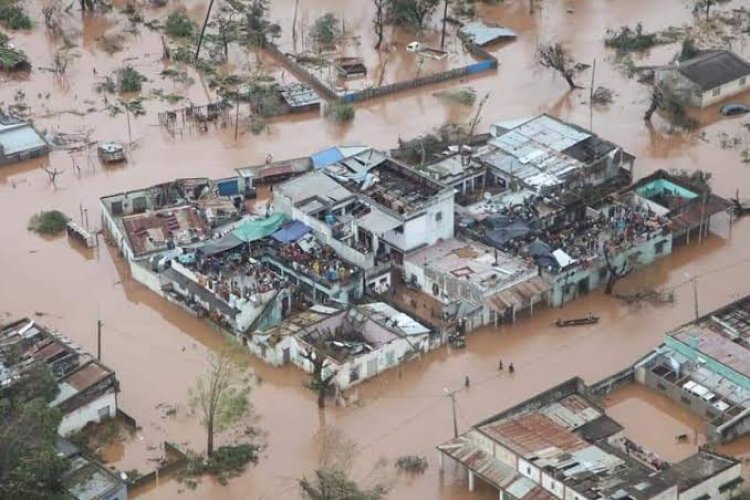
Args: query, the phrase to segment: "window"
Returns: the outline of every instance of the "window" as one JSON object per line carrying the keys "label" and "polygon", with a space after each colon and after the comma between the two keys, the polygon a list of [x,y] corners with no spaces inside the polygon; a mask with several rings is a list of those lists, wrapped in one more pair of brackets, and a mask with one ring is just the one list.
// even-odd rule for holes
{"label": "window", "polygon": [[399,234],[403,234],[404,233],[404,229],[403,225],[402,225],[395,228],[395,232]]}
{"label": "window", "polygon": [[721,88],[719,86],[712,91],[712,96],[715,96],[713,97],[719,96],[721,92]]}
{"label": "window", "polygon": [[744,77],[739,80],[739,86],[742,87],[746,85],[746,77]]}
{"label": "window", "polygon": [[386,366],[390,366],[394,364],[395,362],[395,352],[393,351],[390,351],[386,352]]}
{"label": "window", "polygon": [[100,420],[103,419],[108,418],[110,415],[110,406],[108,405],[104,407],[103,407],[98,410],[98,415]]}
{"label": "window", "polygon": [[442,220],[442,212],[437,212],[435,215],[435,220],[438,221],[438,222]]}
{"label": "window", "polygon": [[351,367],[350,372],[350,381],[353,382],[357,381],[360,377],[359,373],[360,369],[359,365],[355,365]]}
{"label": "window", "polygon": [[602,281],[607,278],[608,270],[607,268],[603,268],[599,270],[599,280]]}
{"label": "window", "polygon": [[655,246],[655,250],[656,254],[660,254],[663,253],[666,242],[667,241],[658,241]]}

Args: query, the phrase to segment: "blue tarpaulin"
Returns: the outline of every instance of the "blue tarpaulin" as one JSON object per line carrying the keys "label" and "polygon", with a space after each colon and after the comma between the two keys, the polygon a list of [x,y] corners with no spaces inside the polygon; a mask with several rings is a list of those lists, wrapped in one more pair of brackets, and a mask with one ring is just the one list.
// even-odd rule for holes
{"label": "blue tarpaulin", "polygon": [[334,146],[317,153],[311,156],[314,168],[318,169],[333,165],[344,159],[344,157],[338,147]]}
{"label": "blue tarpaulin", "polygon": [[220,181],[217,184],[219,195],[224,196],[234,196],[239,194],[239,189],[238,182],[237,178],[234,178],[226,180]]}
{"label": "blue tarpaulin", "polygon": [[294,242],[298,240],[305,235],[310,232],[311,229],[301,221],[294,221],[285,227],[284,227],[273,234],[271,237],[277,241],[285,243]]}

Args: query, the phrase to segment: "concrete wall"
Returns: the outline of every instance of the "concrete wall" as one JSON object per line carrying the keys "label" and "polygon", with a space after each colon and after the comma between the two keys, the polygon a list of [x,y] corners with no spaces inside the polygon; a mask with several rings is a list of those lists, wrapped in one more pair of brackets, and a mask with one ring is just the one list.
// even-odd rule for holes
{"label": "concrete wall", "polygon": [[747,390],[750,390],[750,378],[732,369],[728,366],[698,351],[698,350],[670,335],[665,336],[665,343],[668,347],[693,360],[701,359],[707,368]]}
{"label": "concrete wall", "polygon": [[[89,422],[99,422],[105,419],[115,417],[117,409],[116,393],[112,391],[101,395],[100,397],[82,406],[71,412],[65,414],[58,429],[59,434],[65,436],[76,432],[80,430]],[[107,413],[103,417],[99,415],[99,409],[106,409]]]}
{"label": "concrete wall", "polygon": [[740,78],[721,86],[703,93],[701,100],[701,106],[706,107],[728,98],[750,90],[750,76]]}
{"label": "concrete wall", "polygon": [[391,230],[383,234],[383,240],[403,253],[407,253],[421,247],[435,244],[440,240],[451,239],[454,235],[454,191],[450,189],[442,192],[419,212],[419,216],[404,216],[410,218],[404,223],[402,231]]}
{"label": "concrete wall", "polygon": [[559,498],[563,498],[564,496],[565,487],[562,482],[554,479],[554,478],[543,472],[542,471],[541,478],[541,484],[544,489],[551,493],[555,496]]}
{"label": "concrete wall", "polygon": [[732,497],[735,489],[719,492],[720,487],[735,480],[741,476],[741,464],[737,463],[732,467],[724,471],[686,491],[680,492],[679,496],[679,500],[695,500],[706,496],[711,499],[728,499]]}
{"label": "concrete wall", "polygon": [[[606,285],[609,275],[605,259],[601,257],[597,260],[589,263],[585,268],[580,265],[574,265],[572,269],[555,274],[543,273],[545,277],[553,283],[549,296],[549,305],[559,307],[573,300],[582,295],[578,284],[584,281],[588,281],[587,289],[589,292]],[[619,270],[630,256],[640,251],[638,259],[634,265],[636,270],[652,263],[657,260],[671,254],[673,241],[671,234],[666,235],[656,234],[649,240],[644,241],[617,255],[613,260],[613,266]],[[662,245],[661,252],[657,252],[657,246],[660,242]]]}

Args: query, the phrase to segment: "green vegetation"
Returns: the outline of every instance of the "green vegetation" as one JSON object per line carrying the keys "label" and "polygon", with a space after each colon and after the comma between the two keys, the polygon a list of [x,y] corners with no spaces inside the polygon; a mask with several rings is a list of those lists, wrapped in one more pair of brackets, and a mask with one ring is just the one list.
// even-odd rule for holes
{"label": "green vegetation", "polygon": [[425,472],[428,467],[428,463],[425,457],[413,455],[409,455],[407,456],[402,456],[397,459],[395,463],[395,467],[400,470],[414,474],[421,474]]}
{"label": "green vegetation", "polygon": [[671,169],[669,174],[685,182],[702,190],[709,192],[711,191],[710,183],[712,176],[710,172],[702,170]]}
{"label": "green vegetation", "polygon": [[9,46],[9,37],[0,31],[0,70],[5,71],[9,71],[26,70],[30,69],[30,64],[26,55],[23,51]]}
{"label": "green vegetation", "polygon": [[337,123],[344,123],[353,120],[355,113],[355,107],[350,103],[335,102],[329,106],[326,111],[326,116],[327,116]]}
{"label": "green vegetation", "polygon": [[65,229],[69,219],[65,214],[57,210],[53,210],[49,211],[42,211],[39,213],[32,216],[28,225],[28,229],[35,232],[46,235],[54,235],[59,233]]}
{"label": "green vegetation", "polygon": [[314,22],[310,32],[311,37],[320,47],[329,47],[333,45],[340,35],[340,31],[338,27],[339,22],[333,13],[326,13]]}
{"label": "green vegetation", "polygon": [[260,447],[248,444],[241,444],[234,446],[220,446],[211,456],[204,460],[202,457],[196,457],[189,461],[187,465],[181,474],[183,479],[199,477],[206,474],[215,477],[220,484],[226,485],[229,479],[240,475],[249,463],[257,463],[260,455]]}
{"label": "green vegetation", "polygon": [[[57,396],[58,388],[54,376],[46,365],[40,363],[23,372],[20,379],[14,384],[0,391],[0,471],[0,498],[55,498],[62,495],[61,479],[68,466],[67,460],[57,455],[55,448],[57,437],[57,429],[62,418],[60,410],[47,405]],[[7,351],[0,355],[0,360],[5,364],[14,364],[11,358],[18,354]]]}
{"label": "green vegetation", "polygon": [[475,89],[468,87],[463,88],[441,91],[434,94],[437,97],[447,101],[467,106],[473,105],[476,100],[477,95]]}
{"label": "green vegetation", "polygon": [[435,11],[441,0],[389,0],[386,9],[388,23],[416,28],[421,31],[430,17]]}
{"label": "green vegetation", "polygon": [[682,43],[681,50],[677,60],[683,61],[696,57],[699,51],[695,44],[694,40],[691,38],[686,38]]}
{"label": "green vegetation", "polygon": [[122,68],[117,71],[117,88],[120,93],[129,92],[137,92],[141,91],[143,82],[147,81],[146,77],[133,68],[133,67],[129,65]]}
{"label": "green vegetation", "polygon": [[639,21],[634,30],[627,26],[623,26],[617,31],[608,30],[605,42],[605,46],[616,49],[621,52],[638,51],[646,50],[659,44],[659,38],[657,33],[650,33],[644,32],[642,24]]}
{"label": "green vegetation", "polygon": [[170,36],[178,38],[190,38],[197,30],[197,25],[188,17],[184,11],[179,10],[171,12],[167,18],[165,25],[165,32]]}
{"label": "green vegetation", "polygon": [[269,9],[269,0],[251,0],[246,4],[239,2],[235,2],[236,6],[235,10],[239,12],[242,16],[241,30],[244,34],[245,41],[249,46],[256,47],[265,47],[271,40],[280,37],[281,29],[279,25],[268,20],[266,16]]}
{"label": "green vegetation", "polygon": [[254,115],[250,118],[249,128],[252,134],[257,135],[261,134],[262,132],[266,130],[267,124],[265,120],[262,116]]}
{"label": "green vegetation", "polygon": [[31,29],[32,25],[31,19],[30,19],[16,0],[0,0],[0,25],[12,30]]}

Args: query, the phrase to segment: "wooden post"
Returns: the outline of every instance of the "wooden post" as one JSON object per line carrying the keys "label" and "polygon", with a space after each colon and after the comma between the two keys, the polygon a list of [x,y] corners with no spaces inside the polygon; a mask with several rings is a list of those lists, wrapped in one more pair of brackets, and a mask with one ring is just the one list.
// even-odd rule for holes
{"label": "wooden post", "polygon": [[101,336],[102,322],[101,320],[97,320],[97,360],[101,362]]}
{"label": "wooden post", "polygon": [[195,54],[195,61],[198,61],[199,54],[202,44],[202,42],[210,15],[214,1],[215,0],[210,0],[208,8],[201,31],[200,35]]}
{"label": "wooden post", "polygon": [[446,27],[447,16],[448,10],[449,0],[445,0],[444,5],[444,12],[442,24],[441,45],[441,50],[444,50],[445,41]]}
{"label": "wooden post", "polygon": [[596,59],[594,59],[592,67],[592,73],[590,89],[589,101],[590,121],[590,125],[589,129],[593,132],[593,103],[594,85],[595,79],[596,63]]}

